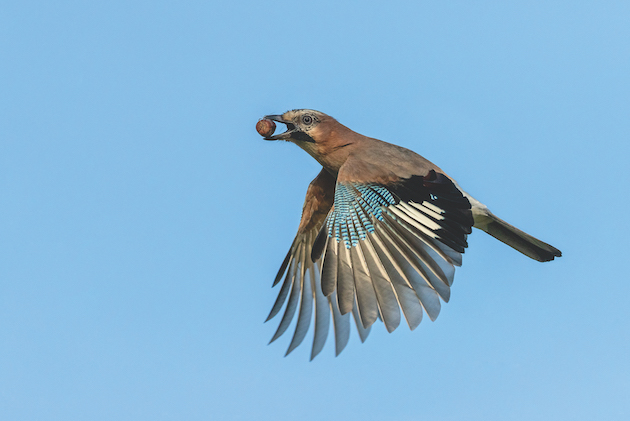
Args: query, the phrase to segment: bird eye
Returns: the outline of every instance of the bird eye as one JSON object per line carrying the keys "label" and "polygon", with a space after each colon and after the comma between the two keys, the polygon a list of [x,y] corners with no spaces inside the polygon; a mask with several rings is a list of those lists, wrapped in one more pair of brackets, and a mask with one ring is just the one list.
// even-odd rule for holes
{"label": "bird eye", "polygon": [[302,115],[302,120],[303,124],[308,125],[309,125],[313,122],[313,118],[309,115],[304,115],[303,117]]}

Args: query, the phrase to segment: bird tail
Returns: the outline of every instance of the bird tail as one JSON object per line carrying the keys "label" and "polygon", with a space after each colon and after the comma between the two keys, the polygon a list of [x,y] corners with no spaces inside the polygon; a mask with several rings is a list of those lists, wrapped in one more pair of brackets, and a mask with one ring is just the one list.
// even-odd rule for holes
{"label": "bird tail", "polygon": [[550,261],[562,255],[561,251],[550,245],[530,235],[500,219],[486,208],[480,208],[473,206],[474,227],[478,228],[532,259],[542,262]]}

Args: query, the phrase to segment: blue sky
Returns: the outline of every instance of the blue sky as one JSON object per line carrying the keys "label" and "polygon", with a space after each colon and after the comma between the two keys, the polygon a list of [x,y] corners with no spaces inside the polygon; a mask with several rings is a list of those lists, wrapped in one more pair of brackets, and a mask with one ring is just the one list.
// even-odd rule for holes
{"label": "blue sky", "polygon": [[[378,420],[629,420],[630,349],[627,264],[630,114],[630,4],[626,2],[399,2],[153,2],[7,1],[0,8],[0,416],[7,420]],[[427,317],[413,333],[403,326],[390,335],[379,324],[363,345],[354,332],[346,351],[335,359],[331,339],[320,356],[310,363],[308,345],[283,358],[290,335],[267,347],[278,321],[262,324],[277,294],[270,285],[295,233],[307,184],[319,171],[317,163],[295,145],[263,141],[253,129],[259,117],[295,108],[311,108],[326,112],[360,133],[408,147],[435,162],[502,218],[561,249],[565,256],[551,263],[533,262],[478,230],[472,234],[448,304],[433,324]]]}

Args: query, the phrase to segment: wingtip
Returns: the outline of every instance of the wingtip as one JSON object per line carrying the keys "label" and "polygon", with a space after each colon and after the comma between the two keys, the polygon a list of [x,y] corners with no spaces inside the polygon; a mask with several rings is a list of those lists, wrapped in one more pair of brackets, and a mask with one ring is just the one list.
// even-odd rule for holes
{"label": "wingtip", "polygon": [[317,351],[312,351],[310,357],[309,362],[313,361],[315,358],[316,357],[318,356],[321,351],[321,349]]}
{"label": "wingtip", "polygon": [[274,312],[270,312],[270,313],[264,321],[263,324],[268,322],[269,321],[274,318],[277,313],[275,314],[272,313]]}
{"label": "wingtip", "polygon": [[[441,305],[440,308],[439,307],[436,312],[435,310],[431,311],[431,313],[427,312],[427,314],[430,320],[433,322],[437,319],[439,315],[441,310]],[[426,309],[425,310],[426,312]]]}

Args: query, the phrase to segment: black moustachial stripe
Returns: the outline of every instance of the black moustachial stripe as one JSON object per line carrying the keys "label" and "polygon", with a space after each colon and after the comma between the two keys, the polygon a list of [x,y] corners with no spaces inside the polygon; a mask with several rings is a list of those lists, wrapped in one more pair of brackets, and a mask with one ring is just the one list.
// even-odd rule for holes
{"label": "black moustachial stripe", "polygon": [[315,143],[315,140],[310,136],[304,132],[302,131],[295,131],[291,136],[293,139],[306,142]]}

